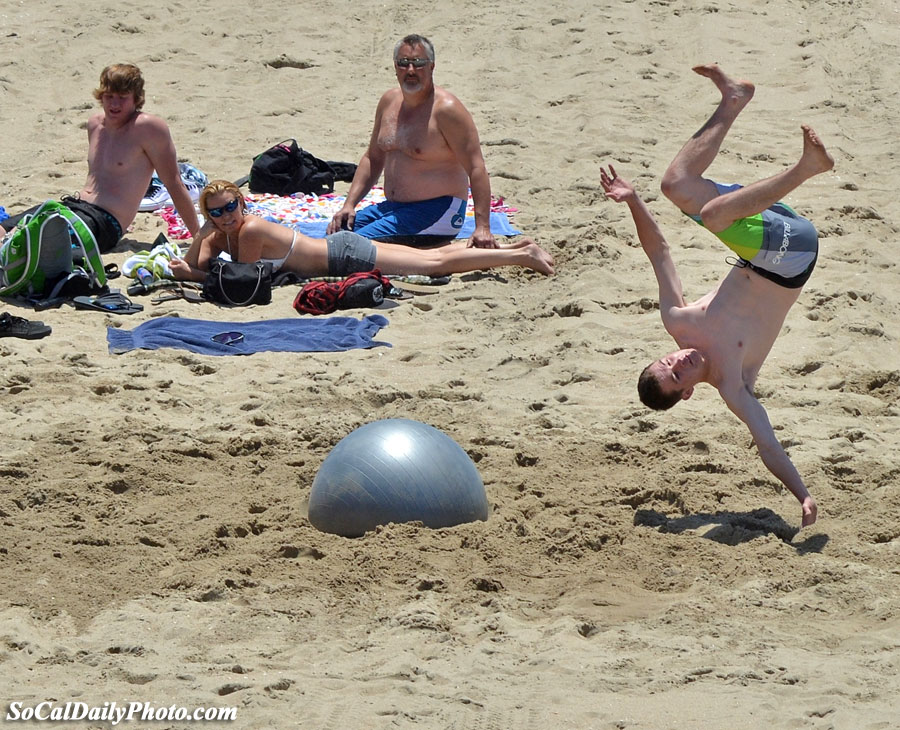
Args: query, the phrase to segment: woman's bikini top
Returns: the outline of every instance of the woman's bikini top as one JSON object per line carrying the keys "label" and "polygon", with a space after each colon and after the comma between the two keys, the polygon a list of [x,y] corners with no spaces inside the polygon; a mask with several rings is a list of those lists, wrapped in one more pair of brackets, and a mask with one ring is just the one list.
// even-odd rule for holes
{"label": "woman's bikini top", "polygon": [[295,244],[297,232],[294,230],[292,241],[289,249],[285,256],[279,259],[270,259],[262,258],[259,260],[265,263],[267,262],[272,264],[273,272],[274,273],[278,272],[292,252]]}

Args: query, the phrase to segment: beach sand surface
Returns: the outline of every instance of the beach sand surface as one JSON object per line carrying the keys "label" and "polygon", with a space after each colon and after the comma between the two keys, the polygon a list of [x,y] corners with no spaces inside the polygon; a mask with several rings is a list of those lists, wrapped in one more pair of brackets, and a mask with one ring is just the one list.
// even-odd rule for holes
{"label": "beach sand surface", "polygon": [[[392,46],[407,31],[427,34],[437,49],[436,81],[463,99],[478,127],[494,192],[519,210],[513,222],[553,253],[558,273],[551,278],[513,268],[455,276],[449,285],[382,312],[390,322],[378,337],[393,346],[328,353],[208,357],[176,349],[109,354],[106,327],[129,329],[161,315],[242,322],[291,316],[296,287],[277,288],[271,306],[231,310],[174,300],[126,317],[64,308],[38,313],[10,301],[2,309],[53,325],[44,340],[0,339],[0,698],[6,720],[12,703],[145,703],[152,708],[236,707],[235,728],[404,728],[656,730],[673,728],[887,730],[900,728],[900,272],[895,257],[900,215],[896,121],[900,116],[900,8],[896,0],[695,2],[457,2],[418,6],[378,2],[81,3],[29,0],[0,6],[0,203],[10,212],[80,189],[86,173],[86,123],[100,71],[109,62],[136,62],[148,81],[146,110],[168,120],[180,156],[211,176],[235,179],[248,172],[253,155],[290,136],[321,159],[356,162],[366,147],[378,96],[393,85]],[[812,124],[835,157],[836,167],[795,191],[787,200],[820,228],[819,267],[790,314],[756,385],[775,430],[820,505],[817,525],[799,531],[800,505],[765,471],[745,428],[707,387],[669,413],[651,413],[638,402],[634,383],[643,365],[674,348],[659,322],[655,283],[625,207],[604,199],[599,167],[610,162],[645,196],[672,246],[688,298],[698,297],[727,272],[725,248],[661,197],[658,184],[668,162],[714,108],[718,93],[690,67],[711,61],[758,86],[709,173],[719,181],[744,183],[780,172],[800,155],[800,123]],[[445,529],[391,523],[355,540],[319,532],[306,519],[310,485],[333,445],[363,423],[395,416],[429,423],[454,438],[478,466],[492,508],[489,520]],[[166,224],[155,214],[140,214],[109,262],[149,248]],[[188,728],[197,722],[134,719],[122,727]],[[108,728],[110,721],[83,719],[60,727]]]}

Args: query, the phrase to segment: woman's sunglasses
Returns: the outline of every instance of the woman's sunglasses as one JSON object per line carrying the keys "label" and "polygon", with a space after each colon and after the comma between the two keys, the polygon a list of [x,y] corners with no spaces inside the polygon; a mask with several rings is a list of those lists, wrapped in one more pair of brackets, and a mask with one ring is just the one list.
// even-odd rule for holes
{"label": "woman's sunglasses", "polygon": [[225,213],[230,213],[235,211],[239,205],[239,200],[236,198],[224,205],[219,207],[207,209],[208,215],[213,218],[219,218]]}

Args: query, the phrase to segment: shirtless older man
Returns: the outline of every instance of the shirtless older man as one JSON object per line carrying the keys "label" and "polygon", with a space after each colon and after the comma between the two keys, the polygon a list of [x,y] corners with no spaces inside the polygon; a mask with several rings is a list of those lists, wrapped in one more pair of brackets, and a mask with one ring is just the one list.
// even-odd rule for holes
{"label": "shirtless older man", "polygon": [[[455,238],[463,225],[470,186],[475,210],[475,230],[470,240],[472,247],[496,248],[497,244],[490,230],[491,189],[476,127],[470,114],[459,99],[433,82],[435,60],[434,47],[428,39],[419,35],[407,35],[394,48],[394,64],[399,86],[386,92],[379,101],[369,145],[359,164],[344,204],[329,224],[328,234],[347,228],[367,238],[416,245],[445,243]],[[384,172],[385,202],[355,212],[356,206]]]}
{"label": "shirtless older man", "polygon": [[799,473],[775,436],[766,412],[752,392],[756,379],[789,311],[812,272],[818,254],[818,236],[813,225],[779,200],[808,179],[831,169],[834,163],[812,128],[802,125],[803,151],[798,162],[778,174],[745,187],[719,184],[703,177],[735,119],[752,98],[755,87],[749,82],[730,79],[716,64],[695,67],[693,71],[712,80],[721,94],[721,101],[709,120],[683,147],[664,174],[662,192],[686,214],[715,234],[740,258],[716,288],[693,303],[686,303],[669,247],[651,213],[630,184],[618,176],[612,167],[601,172],[601,182],[609,199],[628,204],[641,243],[658,281],[661,320],[680,348],[649,365],[640,376],[638,389],[642,401],[653,409],[666,409],[691,396],[697,383],[707,383],[716,388],[729,409],[747,425],[766,468],[790,490],[802,505],[802,527],[815,523],[818,510]]}
{"label": "shirtless older man", "polygon": [[[99,87],[93,92],[103,109],[92,115],[88,122],[88,176],[78,196],[63,196],[60,201],[83,219],[93,232],[102,252],[112,249],[133,221],[155,170],[170,194],[175,206],[193,236],[199,229],[199,222],[191,198],[181,179],[175,149],[168,126],[162,119],[142,111],[144,100],[144,81],[139,68],[129,64],[117,64],[106,67],[101,73]],[[27,211],[2,221],[3,227],[10,231]]]}

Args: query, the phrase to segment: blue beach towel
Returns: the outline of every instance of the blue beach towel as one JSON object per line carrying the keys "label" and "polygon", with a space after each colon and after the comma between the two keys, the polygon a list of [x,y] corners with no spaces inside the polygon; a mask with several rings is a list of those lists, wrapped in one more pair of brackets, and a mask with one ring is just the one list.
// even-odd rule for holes
{"label": "blue beach towel", "polygon": [[[110,327],[107,331],[109,353],[121,354],[134,349],[157,349],[166,347],[184,349],[200,354],[213,355],[246,355],[264,351],[299,352],[331,352],[392,345],[372,340],[388,322],[382,315],[373,314],[358,320],[352,317],[335,317],[308,319],[279,319],[249,322],[228,322],[188,319],[176,317],[163,317],[145,322],[131,331]],[[238,333],[243,336],[231,344],[222,344],[211,338],[225,333]]]}
{"label": "blue beach towel", "polygon": [[[493,234],[501,236],[514,236],[521,235],[521,231],[511,225],[510,221],[506,213],[496,212],[490,212],[490,229]],[[457,238],[470,238],[475,230],[475,224],[474,217],[467,216],[460,231],[457,235]]]}

